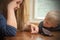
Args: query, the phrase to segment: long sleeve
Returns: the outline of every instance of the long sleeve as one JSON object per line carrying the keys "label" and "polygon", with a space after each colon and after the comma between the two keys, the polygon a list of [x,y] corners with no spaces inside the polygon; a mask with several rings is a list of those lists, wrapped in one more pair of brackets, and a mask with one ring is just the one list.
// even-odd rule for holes
{"label": "long sleeve", "polygon": [[0,14],[0,36],[15,36],[16,34],[16,28],[12,27],[11,25],[7,25],[7,24],[6,20],[2,14]]}

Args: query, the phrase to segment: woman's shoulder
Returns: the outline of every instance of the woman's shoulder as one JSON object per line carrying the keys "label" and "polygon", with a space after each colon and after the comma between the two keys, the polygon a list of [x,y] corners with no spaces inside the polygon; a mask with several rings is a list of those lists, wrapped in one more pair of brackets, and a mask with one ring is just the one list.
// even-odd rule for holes
{"label": "woman's shoulder", "polygon": [[0,11],[0,16],[3,16],[3,11]]}
{"label": "woman's shoulder", "polygon": [[5,20],[5,17],[3,16],[3,12],[0,12],[0,20]]}
{"label": "woman's shoulder", "polygon": [[0,16],[4,14],[2,13],[4,12],[0,11]]}

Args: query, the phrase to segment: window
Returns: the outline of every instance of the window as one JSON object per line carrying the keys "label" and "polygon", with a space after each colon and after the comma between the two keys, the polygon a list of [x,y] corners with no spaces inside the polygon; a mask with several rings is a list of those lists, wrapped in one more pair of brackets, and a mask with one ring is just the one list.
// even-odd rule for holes
{"label": "window", "polygon": [[48,12],[54,10],[60,10],[60,0],[31,0],[30,3],[30,18],[31,20],[29,21],[38,21],[36,22],[43,20]]}

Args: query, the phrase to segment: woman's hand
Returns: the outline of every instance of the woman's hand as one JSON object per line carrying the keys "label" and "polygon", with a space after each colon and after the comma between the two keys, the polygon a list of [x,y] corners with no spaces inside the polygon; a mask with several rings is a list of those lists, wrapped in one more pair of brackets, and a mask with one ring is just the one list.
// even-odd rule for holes
{"label": "woman's hand", "polygon": [[[17,30],[17,21],[15,15],[15,11],[13,11],[20,7],[19,5],[22,3],[22,0],[14,0],[10,2],[7,6],[7,24],[12,26],[16,28]],[[20,2],[21,2],[21,3],[20,4]]]}
{"label": "woman's hand", "polygon": [[8,9],[14,9],[15,10],[20,7],[20,5],[22,2],[22,0],[15,0],[11,1],[8,5]]}
{"label": "woman's hand", "polygon": [[30,30],[32,34],[33,33],[38,33],[39,31],[39,30],[38,26],[35,25],[28,21],[29,22],[25,23],[25,30]]}

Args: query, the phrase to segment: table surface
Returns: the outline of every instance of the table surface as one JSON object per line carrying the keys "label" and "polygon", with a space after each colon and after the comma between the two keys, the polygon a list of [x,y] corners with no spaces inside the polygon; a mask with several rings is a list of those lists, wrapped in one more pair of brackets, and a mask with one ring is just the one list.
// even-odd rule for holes
{"label": "table surface", "polygon": [[29,32],[17,32],[16,36],[12,37],[5,37],[6,40],[60,40],[60,32],[53,32],[54,35],[50,37],[41,35],[42,34],[32,34]]}

